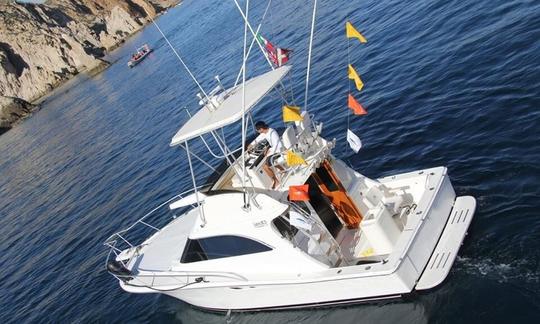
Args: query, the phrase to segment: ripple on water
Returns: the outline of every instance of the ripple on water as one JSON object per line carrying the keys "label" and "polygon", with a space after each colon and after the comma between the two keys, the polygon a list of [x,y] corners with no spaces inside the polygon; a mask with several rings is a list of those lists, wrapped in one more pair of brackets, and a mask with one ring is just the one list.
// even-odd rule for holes
{"label": "ripple on water", "polygon": [[[324,136],[338,139],[334,154],[371,178],[440,165],[447,166],[457,193],[477,197],[477,213],[450,276],[442,287],[401,300],[357,306],[307,310],[219,315],[198,311],[170,297],[126,294],[104,270],[105,250],[101,244],[110,234],[137,219],[162,200],[190,186],[184,152],[167,146],[176,130],[188,119],[183,107],[195,112],[197,90],[154,28],[146,28],[111,55],[112,66],[97,76],[80,78],[48,99],[34,116],[0,137],[0,248],[0,289],[0,318],[15,322],[130,322],[241,323],[264,322],[318,323],[487,322],[539,322],[539,238],[540,164],[540,98],[538,94],[540,39],[540,3],[531,1],[367,1],[356,3],[343,1],[320,2],[310,81],[309,109],[324,125]],[[212,87],[215,73],[228,85],[235,79],[241,60],[242,22],[232,3],[187,0],[157,21],[206,89]],[[280,46],[294,49],[292,78],[296,103],[302,106],[305,88],[306,59],[311,6],[298,2],[277,1],[260,32]],[[149,43],[156,51],[135,69],[126,69],[125,60],[140,43]],[[261,102],[256,118],[279,122],[281,111],[275,95]],[[342,25],[347,18],[369,39],[365,45],[351,40],[349,55]],[[347,116],[346,95],[349,90],[368,110],[367,116]],[[354,155],[343,140],[347,127],[360,135],[365,147]],[[354,90],[345,75],[348,61],[354,65],[366,85],[361,92]],[[254,75],[266,68],[260,55],[248,64],[248,73]],[[258,21],[266,4],[255,3],[250,13]],[[238,131],[226,134],[229,141],[239,141]]]}

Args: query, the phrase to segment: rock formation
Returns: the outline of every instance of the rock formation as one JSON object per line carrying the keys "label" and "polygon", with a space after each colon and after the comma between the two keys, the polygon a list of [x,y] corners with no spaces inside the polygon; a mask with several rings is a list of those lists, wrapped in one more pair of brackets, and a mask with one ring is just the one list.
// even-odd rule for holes
{"label": "rock formation", "polygon": [[[171,6],[177,4],[179,0],[50,0],[42,4],[24,4],[13,1],[0,1],[0,96],[18,98],[31,102],[36,100],[64,81],[81,72],[97,68],[108,63],[101,59],[107,51],[113,49],[130,35],[140,29],[154,17]],[[3,128],[16,122],[16,115],[25,116],[27,106],[15,105],[23,108],[20,114],[14,112],[15,107],[11,99],[0,99],[0,123]],[[3,105],[10,105],[5,110]]]}
{"label": "rock formation", "polygon": [[0,96],[0,135],[11,128],[13,124],[25,118],[33,112],[37,107],[31,104],[26,101],[19,98],[9,97]]}

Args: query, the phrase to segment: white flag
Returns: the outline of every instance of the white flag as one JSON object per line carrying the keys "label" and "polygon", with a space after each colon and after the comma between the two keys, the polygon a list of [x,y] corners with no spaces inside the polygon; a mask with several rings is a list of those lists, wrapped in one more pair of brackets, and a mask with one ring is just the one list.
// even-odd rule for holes
{"label": "white flag", "polygon": [[295,227],[304,229],[309,231],[312,227],[312,225],[311,221],[307,219],[301,214],[295,211],[291,210],[289,213],[289,219],[290,225],[294,226]]}
{"label": "white flag", "polygon": [[362,145],[360,138],[349,129],[347,131],[347,140],[352,150],[356,151],[354,152],[357,153],[361,149]]}

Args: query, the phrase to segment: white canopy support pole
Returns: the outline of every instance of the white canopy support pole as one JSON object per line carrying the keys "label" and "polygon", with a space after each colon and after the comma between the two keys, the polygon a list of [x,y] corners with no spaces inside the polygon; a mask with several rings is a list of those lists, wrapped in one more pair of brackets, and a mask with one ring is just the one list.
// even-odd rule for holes
{"label": "white canopy support pole", "polygon": [[207,94],[202,87],[190,70],[185,63],[176,50],[172,45],[166,36],[151,16],[149,16],[152,21],[152,22],[157,29],[163,37],[176,56],[187,72],[196,84],[203,94],[207,100],[209,104],[213,106]]}
{"label": "white canopy support pole", "polygon": [[231,157],[231,161],[234,162],[235,158],[233,154],[238,151],[242,151],[243,149],[244,148],[240,147],[234,151],[229,148],[226,143],[224,137],[216,133],[218,132],[213,131],[213,132],[223,147],[224,152],[226,152],[225,154],[229,157]]}
{"label": "white canopy support pole", "polygon": [[[227,148],[226,144],[224,144],[224,140],[222,139],[224,147],[223,148],[217,139],[219,136],[215,135],[214,131],[211,132],[211,133],[223,154],[223,156],[216,155],[211,149],[210,147],[202,135],[199,136],[211,155],[218,159],[225,158],[226,158],[229,165],[232,165],[234,161],[233,160],[229,160],[229,156],[235,152],[230,152]],[[187,108],[185,108],[186,112],[191,119],[191,114]]]}
{"label": "white canopy support pole", "polygon": [[[194,157],[205,165],[209,168],[214,171],[217,171],[217,169],[213,167],[208,163],[201,158],[197,155],[195,153],[191,153]],[[186,149],[181,143],[179,146],[186,150]]]}
{"label": "white canopy support pole", "polygon": [[[233,165],[239,161],[240,159],[235,160],[234,156],[232,156],[230,161],[229,158],[233,152],[229,152],[228,147],[223,143],[223,139],[218,136],[213,130],[211,133],[213,136],[216,142],[222,151],[223,151],[227,158],[228,163],[232,166]],[[248,176],[249,177],[247,177],[251,185],[251,191],[252,195],[250,199],[252,202],[253,200],[254,205],[258,208],[259,206],[255,199],[256,194],[255,187],[253,183],[252,178]],[[243,179],[243,174],[240,174],[236,167],[233,167],[233,170],[237,176],[241,179]],[[238,149],[234,151],[234,152],[238,151]],[[244,189],[244,184],[243,187]]]}
{"label": "white canopy support pole", "polygon": [[203,227],[206,225],[206,221],[204,213],[204,210],[200,202],[198,190],[196,183],[194,172],[191,160],[191,155],[189,149],[188,141],[185,141],[186,151],[187,154],[190,171],[193,184],[194,191],[196,198],[197,204],[199,211],[199,216],[201,217],[201,221],[202,223],[201,227]]}
{"label": "white canopy support pole", "polygon": [[[203,143],[206,147],[209,152],[214,158],[221,159],[226,157],[226,155],[220,156],[213,152],[213,151],[208,144],[204,138],[203,135],[200,135],[199,137],[202,141]],[[189,117],[191,118],[192,116],[188,109],[186,108],[184,108]]]}
{"label": "white canopy support pole", "polygon": [[224,127],[223,127],[220,129],[221,133],[221,137],[226,145],[225,136]]}
{"label": "white canopy support pole", "polygon": [[[228,145],[227,147],[227,143],[225,140],[225,135],[220,135],[215,130],[211,132],[219,139],[219,141],[223,146],[223,150],[226,152],[227,156],[231,156],[232,155],[234,150],[231,150]],[[236,151],[240,150],[243,148],[239,147]],[[234,157],[233,158],[234,160]]]}
{"label": "white canopy support pole", "polygon": [[242,181],[243,201],[244,203],[243,208],[245,209],[249,208],[249,201],[247,195],[245,184],[246,173],[245,162],[245,144],[246,140],[245,113],[246,109],[245,94],[246,70],[247,50],[247,17],[249,17],[249,0],[246,0],[246,18],[244,26],[244,34],[243,53],[242,76],[242,128],[241,126],[242,132],[242,168]]}
{"label": "white canopy support pole", "polygon": [[212,149],[209,146],[203,136],[202,134],[201,136],[199,136],[202,141],[208,150],[211,155],[215,158],[219,159],[227,157],[225,155],[221,156],[218,155],[214,153]]}
{"label": "white canopy support pole", "polygon": [[219,140],[219,136],[215,134],[215,131],[211,131],[210,133],[211,133],[216,143],[224,155],[227,160],[228,164],[231,165],[234,163],[234,159],[229,159],[230,155],[230,154],[227,152],[226,147],[222,147],[221,143]]}
{"label": "white canopy support pole", "polygon": [[253,130],[257,129],[255,127],[255,126],[253,117],[251,111],[249,113],[249,119],[251,123]]}
{"label": "white canopy support pole", "polygon": [[[261,27],[262,27],[262,23],[264,20],[266,16],[268,10],[272,1],[273,0],[269,0],[267,6],[263,15],[261,19],[261,23],[258,26],[256,32],[256,34],[258,34]],[[254,37],[251,42],[245,58],[246,61],[249,56],[251,51],[251,50],[254,44],[257,40],[256,41],[256,37]],[[241,69],[238,74],[233,87],[234,87],[238,84],[239,80],[242,75],[244,68],[244,64],[243,64]]]}
{"label": "white canopy support pole", "polygon": [[308,108],[308,97],[309,79],[310,73],[311,55],[312,51],[313,39],[315,24],[315,20],[317,4],[317,0],[314,0],[311,29],[310,38],[307,67],[306,80],[305,98],[304,101],[304,108],[307,112]]}

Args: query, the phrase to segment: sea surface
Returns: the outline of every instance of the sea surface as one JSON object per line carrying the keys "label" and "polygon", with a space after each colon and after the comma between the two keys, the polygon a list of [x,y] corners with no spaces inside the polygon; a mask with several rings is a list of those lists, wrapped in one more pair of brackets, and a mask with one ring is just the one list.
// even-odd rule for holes
{"label": "sea surface", "polygon": [[[253,313],[216,314],[203,312],[166,296],[129,294],[120,289],[116,280],[105,271],[106,248],[101,244],[108,236],[132,223],[160,202],[191,186],[185,152],[168,146],[173,135],[188,118],[185,108],[192,112],[198,110],[195,85],[155,27],[151,24],[106,58],[114,64],[95,76],[81,75],[52,94],[35,115],[0,137],[0,322],[9,323],[365,323],[540,323],[540,1],[513,0],[351,1],[319,1],[307,108],[324,124],[324,137],[338,139],[334,154],[365,175],[373,178],[424,168],[446,165],[458,195],[473,195],[479,204],[468,235],[447,280],[438,288],[391,301],[345,307]],[[242,61],[243,22],[232,1],[187,1],[156,20],[206,91],[215,85],[214,76],[218,73],[226,86],[232,86]],[[273,0],[260,33],[278,46],[293,49],[291,77],[286,79],[297,104],[303,106],[312,2]],[[274,94],[261,103],[254,116],[280,127],[281,103]],[[155,51],[137,67],[129,69],[126,64],[132,51],[147,42]],[[369,113],[364,116],[347,116],[346,100],[349,89]],[[348,18],[369,41],[365,44],[344,38],[344,24]],[[248,64],[248,75],[255,76],[269,68],[255,49]],[[355,155],[344,140],[347,126],[360,136],[365,146]],[[347,80],[347,63],[353,64],[366,85],[360,93]],[[266,2],[253,0],[249,14],[255,28],[264,13]],[[239,141],[238,132],[228,132],[229,142]]]}

